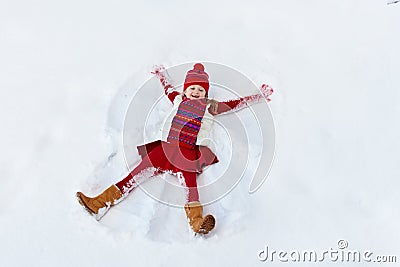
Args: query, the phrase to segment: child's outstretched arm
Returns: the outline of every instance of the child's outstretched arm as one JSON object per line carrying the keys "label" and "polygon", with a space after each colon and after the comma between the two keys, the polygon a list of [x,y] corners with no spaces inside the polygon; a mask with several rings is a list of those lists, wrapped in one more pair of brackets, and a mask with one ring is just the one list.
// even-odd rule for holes
{"label": "child's outstretched arm", "polygon": [[273,92],[273,90],[269,85],[263,84],[260,88],[261,93],[256,94],[240,98],[235,100],[231,100],[220,102],[214,101],[210,107],[209,112],[214,115],[218,115],[224,113],[230,112],[234,112],[249,106],[253,104],[261,102],[264,98],[269,102],[270,101],[269,97]]}
{"label": "child's outstretched arm", "polygon": [[164,91],[166,95],[172,103],[177,95],[179,95],[179,92],[173,90],[173,85],[172,85],[168,76],[166,73],[165,68],[165,67],[161,65],[159,66],[154,66],[153,70],[151,73],[155,75],[160,81],[164,89]]}

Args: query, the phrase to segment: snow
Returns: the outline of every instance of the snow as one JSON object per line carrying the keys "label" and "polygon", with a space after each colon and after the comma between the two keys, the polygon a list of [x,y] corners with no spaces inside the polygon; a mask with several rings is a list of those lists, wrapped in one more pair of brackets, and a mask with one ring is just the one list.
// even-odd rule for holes
{"label": "snow", "polygon": [[[399,5],[376,0],[278,1],[203,1],[196,3],[189,1],[46,1],[4,1],[0,2],[0,119],[2,127],[0,145],[4,152],[0,156],[0,231],[1,249],[0,266],[134,266],[169,266],[174,265],[209,266],[281,266],[281,262],[260,262],[256,254],[266,246],[276,250],[293,250],[337,248],[338,239],[347,240],[351,250],[369,250],[382,255],[396,255],[399,261],[399,176],[398,159],[400,127],[398,98],[400,58],[398,51]],[[137,189],[126,199],[113,208],[98,222],[80,207],[74,195],[79,190],[94,196],[127,173],[121,146],[125,113],[135,90],[151,78],[150,72],[155,64],[171,66],[198,61],[225,64],[245,74],[256,84],[269,83],[275,90],[268,104],[273,113],[276,130],[276,154],[274,163],[266,182],[253,194],[248,193],[250,180],[245,178],[225,197],[204,208],[216,217],[216,228],[208,237],[192,236],[182,208],[164,205]],[[220,147],[221,171],[230,157],[227,143]],[[158,179],[151,179],[147,184],[164,192],[157,184],[172,177],[166,175]],[[283,263],[307,267],[309,263]],[[145,120],[144,114],[138,114],[137,121]],[[386,266],[369,262],[368,266]],[[161,105],[155,113],[165,111]],[[161,92],[148,92],[151,97]],[[358,263],[345,263],[352,267]]]}

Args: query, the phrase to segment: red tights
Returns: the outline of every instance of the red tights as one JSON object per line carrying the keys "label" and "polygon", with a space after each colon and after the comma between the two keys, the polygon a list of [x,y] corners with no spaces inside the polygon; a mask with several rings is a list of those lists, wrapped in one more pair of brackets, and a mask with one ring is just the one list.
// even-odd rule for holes
{"label": "red tights", "polygon": [[[151,163],[148,158],[144,158],[129,174],[115,185],[120,189],[123,194],[127,194],[134,190],[138,185],[140,183],[144,181],[153,176],[163,173],[163,171],[155,169]],[[199,201],[199,197],[197,187],[197,182],[196,180],[197,176],[197,172],[192,172],[182,171],[182,175],[184,179],[185,184],[184,185],[187,189],[186,201],[189,202],[195,201]]]}

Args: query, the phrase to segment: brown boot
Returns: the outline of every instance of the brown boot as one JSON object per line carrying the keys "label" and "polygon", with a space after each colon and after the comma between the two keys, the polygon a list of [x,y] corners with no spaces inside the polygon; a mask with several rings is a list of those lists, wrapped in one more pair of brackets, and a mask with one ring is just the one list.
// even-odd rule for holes
{"label": "brown boot", "polygon": [[192,228],[195,233],[199,233],[206,234],[214,228],[215,224],[215,218],[211,215],[207,215],[203,218],[202,216],[203,208],[200,203],[201,202],[195,201],[194,202],[190,202],[185,205],[185,209],[187,217]]}
{"label": "brown boot", "polygon": [[76,195],[80,204],[91,214],[98,220],[108,211],[110,207],[118,203],[121,199],[123,195],[117,186],[112,185],[99,195],[93,198],[87,197],[81,192],[77,192]]}

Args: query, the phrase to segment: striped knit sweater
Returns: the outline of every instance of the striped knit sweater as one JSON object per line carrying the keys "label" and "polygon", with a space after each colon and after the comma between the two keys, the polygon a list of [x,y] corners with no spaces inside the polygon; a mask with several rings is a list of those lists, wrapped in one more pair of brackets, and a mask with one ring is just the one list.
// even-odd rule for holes
{"label": "striped knit sweater", "polygon": [[200,130],[203,118],[207,105],[206,99],[190,100],[189,99],[181,102],[175,115],[172,121],[169,133],[167,139],[169,143],[178,142],[183,146],[190,148],[194,148],[196,146],[197,136]]}

